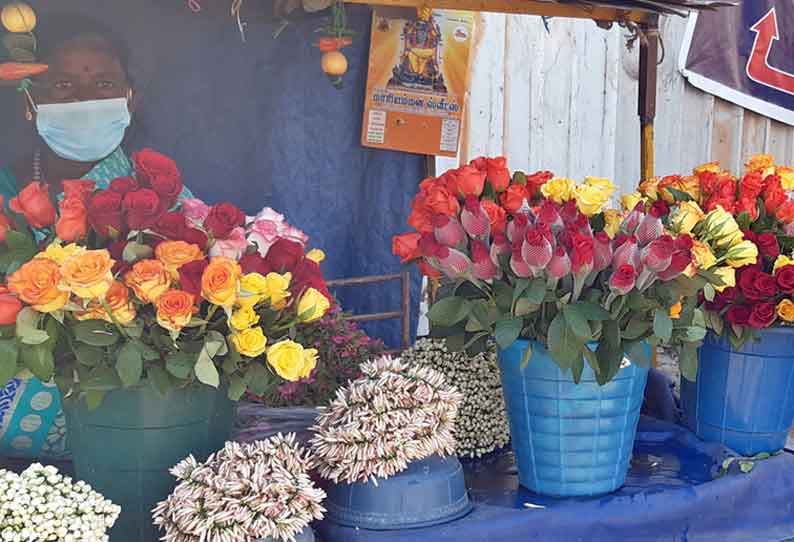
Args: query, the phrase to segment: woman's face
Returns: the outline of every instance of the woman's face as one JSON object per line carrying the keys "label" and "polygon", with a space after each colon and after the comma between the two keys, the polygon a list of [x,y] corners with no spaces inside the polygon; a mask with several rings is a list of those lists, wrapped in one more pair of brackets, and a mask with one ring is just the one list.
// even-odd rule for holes
{"label": "woman's face", "polygon": [[67,43],[48,60],[49,70],[37,78],[34,88],[34,98],[38,104],[64,103],[128,97],[130,90],[130,85],[125,72],[117,56],[112,52],[112,48],[102,38],[85,37],[75,39]]}

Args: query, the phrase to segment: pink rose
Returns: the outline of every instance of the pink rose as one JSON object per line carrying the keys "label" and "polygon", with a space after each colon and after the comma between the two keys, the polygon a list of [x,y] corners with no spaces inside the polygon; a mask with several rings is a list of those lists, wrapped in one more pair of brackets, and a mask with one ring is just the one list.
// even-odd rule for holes
{"label": "pink rose", "polygon": [[279,238],[279,223],[271,220],[257,220],[248,228],[248,237],[251,242],[257,245],[259,254],[265,257],[270,248]]}
{"label": "pink rose", "polygon": [[209,214],[211,207],[198,198],[186,198],[182,200],[182,210],[188,220],[197,225],[202,225]]}
{"label": "pink rose", "polygon": [[239,227],[234,229],[226,239],[220,240],[216,240],[208,253],[211,258],[218,257],[224,257],[232,259],[236,261],[240,259],[246,251],[249,244],[245,236],[245,232],[243,228]]}
{"label": "pink rose", "polygon": [[285,222],[285,218],[283,214],[279,213],[273,209],[269,207],[265,207],[255,216],[251,222],[264,221],[269,221],[281,223]]}

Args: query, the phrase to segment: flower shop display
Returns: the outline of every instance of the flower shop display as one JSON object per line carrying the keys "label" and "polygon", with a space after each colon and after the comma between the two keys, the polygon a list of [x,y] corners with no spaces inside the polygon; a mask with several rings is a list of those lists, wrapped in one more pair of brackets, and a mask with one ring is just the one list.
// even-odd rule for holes
{"label": "flower shop display", "polygon": [[361,365],[362,376],[339,391],[329,406],[320,409],[312,440],[315,468],[322,477],[329,481],[327,507],[329,520],[342,525],[375,530],[431,526],[458,518],[470,511],[462,468],[454,453],[455,443],[453,432],[462,396],[439,372],[426,367],[410,366],[397,359],[385,356]]}
{"label": "flower shop display", "polygon": [[[695,236],[717,241],[703,245],[699,260],[703,268],[710,268],[723,260],[736,269],[727,286],[716,291],[706,288],[703,301],[705,319],[711,331],[700,351],[700,361],[696,381],[688,371],[683,374],[690,379],[682,381],[682,395],[687,422],[703,439],[720,442],[745,455],[775,452],[783,448],[794,417],[794,358],[790,346],[794,337],[794,235],[794,201],[790,198],[794,187],[794,168],[776,164],[770,155],[751,156],[742,177],[733,176],[714,162],[697,167],[691,176],[675,176],[644,182],[639,194],[650,200],[662,200],[672,206],[668,221],[671,228],[679,231],[691,230]],[[719,215],[719,229],[711,217]]]}
{"label": "flower shop display", "polygon": [[485,352],[470,357],[461,352],[450,352],[442,339],[423,338],[416,341],[413,346],[400,355],[404,363],[429,367],[443,374],[447,382],[456,387],[463,396],[455,426],[456,452],[459,457],[479,458],[507,445],[510,438],[509,427],[499,375],[497,354],[495,348],[490,348]]}
{"label": "flower shop display", "polygon": [[417,262],[424,275],[443,280],[438,301],[430,308],[431,333],[445,337],[450,350],[484,351],[488,341],[494,339],[500,351],[500,369],[521,484],[537,492],[561,496],[607,493],[624,484],[653,346],[671,346],[685,359],[692,359],[705,334],[704,315],[696,305],[696,292],[708,284],[722,284],[718,277],[693,265],[693,238],[685,232],[674,236],[664,227],[659,211],[638,205],[626,214],[605,208],[616,187],[607,179],[590,177],[580,184],[547,172],[509,174],[504,158],[484,158],[421,182],[408,222],[416,231],[394,237],[392,250],[405,262]]}
{"label": "flower shop display", "polygon": [[0,469],[0,540],[12,542],[43,542],[55,540],[66,542],[109,542],[108,532],[119,516],[120,508],[95,491],[83,481],[73,482],[70,478],[62,476],[55,467],[33,464],[20,474]]}
{"label": "flower shop display", "polygon": [[308,451],[296,442],[294,434],[278,435],[264,440],[244,444],[229,442],[202,464],[191,455],[172,468],[171,473],[179,481],[172,494],[156,506],[153,512],[154,521],[166,534],[160,539],[166,542],[189,542],[212,541],[235,542],[310,542],[314,540],[310,525],[311,521],[322,519],[324,510],[321,504],[326,494],[314,485],[308,472],[310,461]]}
{"label": "flower shop display", "polygon": [[150,540],[153,528],[147,520],[150,508],[171,490],[166,468],[190,453],[205,457],[224,443],[232,428],[233,402],[247,391],[261,395],[283,381],[297,381],[310,375],[317,363],[317,351],[292,340],[297,328],[320,319],[331,305],[318,262],[324,256],[318,251],[305,252],[306,236],[269,208],[251,219],[229,202],[210,206],[197,199],[178,200],[182,187],[181,174],[173,160],[148,149],[133,155],[135,177],[114,179],[107,190],[96,190],[92,181],[63,181],[65,197],[56,205],[50,201],[47,186],[33,182],[8,204],[14,216],[0,215],[0,272],[5,273],[0,334],[0,382],[4,383],[25,369],[44,383],[54,379],[62,393],[76,474],[120,504],[124,510],[113,537]]}

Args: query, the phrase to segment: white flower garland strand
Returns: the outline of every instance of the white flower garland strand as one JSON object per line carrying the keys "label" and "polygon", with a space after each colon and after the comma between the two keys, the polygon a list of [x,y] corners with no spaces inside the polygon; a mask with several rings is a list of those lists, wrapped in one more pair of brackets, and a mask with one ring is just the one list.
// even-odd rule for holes
{"label": "white flower garland strand", "polygon": [[409,463],[435,455],[453,455],[455,450],[454,426],[462,396],[455,388],[447,384],[442,374],[430,368],[406,365],[399,359],[385,356],[361,365],[363,376],[337,392],[337,396],[328,407],[322,409],[312,430],[316,433],[312,440],[315,466],[323,477],[337,483],[341,482],[352,483],[371,480],[377,485],[377,478],[385,479],[406,469]]}
{"label": "white flower garland strand", "polygon": [[280,434],[265,440],[244,444],[231,442],[200,465],[192,455],[171,469],[171,473],[180,481],[172,494],[153,510],[154,523],[167,533],[161,540],[168,542],[252,542],[260,540],[291,542],[314,520],[322,519],[325,510],[321,505],[326,493],[314,485],[308,474],[309,452],[296,441],[294,433],[284,436]]}
{"label": "white flower garland strand", "polygon": [[21,475],[0,469],[0,539],[4,542],[43,542],[48,541],[71,542],[109,542],[107,532],[114,524],[122,510],[82,481],[74,482],[69,478],[62,476],[55,467],[32,464]]}
{"label": "white flower garland strand", "polygon": [[403,361],[410,364],[430,367],[441,372],[449,383],[459,389],[464,396],[456,422],[455,433],[457,444],[456,452],[460,457],[478,458],[506,446],[510,438],[509,422],[506,413],[496,352],[494,348],[470,358],[464,352],[451,352],[447,349],[443,340],[425,338],[417,341],[413,347],[403,352],[402,357]]}

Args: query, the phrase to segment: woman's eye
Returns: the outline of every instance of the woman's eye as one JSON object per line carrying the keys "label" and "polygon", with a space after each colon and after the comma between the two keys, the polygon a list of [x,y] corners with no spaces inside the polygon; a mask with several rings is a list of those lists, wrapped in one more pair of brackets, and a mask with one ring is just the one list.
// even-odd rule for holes
{"label": "woman's eye", "polygon": [[97,84],[97,88],[104,90],[114,89],[115,85],[112,81],[98,81]]}
{"label": "woman's eye", "polygon": [[72,85],[70,81],[62,80],[54,83],[53,87],[58,90],[67,90],[72,88]]}

